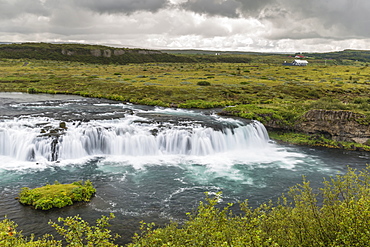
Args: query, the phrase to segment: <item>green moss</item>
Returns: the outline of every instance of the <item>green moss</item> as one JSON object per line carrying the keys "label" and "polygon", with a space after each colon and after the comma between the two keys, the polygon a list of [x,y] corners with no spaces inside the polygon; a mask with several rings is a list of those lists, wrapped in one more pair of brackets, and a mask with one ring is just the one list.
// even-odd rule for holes
{"label": "green moss", "polygon": [[66,206],[71,205],[75,202],[85,201],[89,201],[90,199],[96,191],[91,182],[88,180],[84,182],[79,181],[69,184],[60,184],[56,182],[52,185],[46,185],[42,187],[31,189],[27,187],[23,187],[19,195],[19,202],[25,205],[30,205],[36,208],[34,209],[48,210],[54,207],[61,208]]}

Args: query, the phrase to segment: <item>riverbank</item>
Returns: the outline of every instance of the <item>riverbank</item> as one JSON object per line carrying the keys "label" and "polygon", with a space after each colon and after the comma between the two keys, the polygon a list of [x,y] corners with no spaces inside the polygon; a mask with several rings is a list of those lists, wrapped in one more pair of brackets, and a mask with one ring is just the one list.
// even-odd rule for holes
{"label": "riverbank", "polygon": [[310,135],[301,133],[287,132],[281,132],[269,131],[270,138],[278,143],[310,146],[317,147],[321,147],[337,149],[341,149],[353,151],[363,151],[370,152],[370,146],[368,145],[360,144],[352,142],[343,142],[335,141],[326,138],[322,135]]}

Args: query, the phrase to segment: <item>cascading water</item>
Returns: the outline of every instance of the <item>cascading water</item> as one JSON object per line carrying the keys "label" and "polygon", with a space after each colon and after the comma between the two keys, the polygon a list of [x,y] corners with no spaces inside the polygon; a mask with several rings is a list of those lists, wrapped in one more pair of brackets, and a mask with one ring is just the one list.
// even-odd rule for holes
{"label": "cascading water", "polygon": [[[216,130],[210,127],[188,124],[184,126],[171,124],[164,127],[162,124],[154,123],[149,124],[143,123],[146,119],[132,115],[122,119],[81,122],[67,122],[61,129],[60,122],[51,119],[39,118],[22,118],[0,122],[0,155],[12,157],[17,160],[42,162],[46,160],[51,161],[84,158],[88,156],[104,155],[127,156],[147,156],[182,155],[203,156],[235,150],[242,150],[254,148],[263,148],[269,140],[267,133],[263,125],[256,121],[246,124],[239,121],[233,121],[233,127]],[[227,120],[217,118],[220,123]]]}

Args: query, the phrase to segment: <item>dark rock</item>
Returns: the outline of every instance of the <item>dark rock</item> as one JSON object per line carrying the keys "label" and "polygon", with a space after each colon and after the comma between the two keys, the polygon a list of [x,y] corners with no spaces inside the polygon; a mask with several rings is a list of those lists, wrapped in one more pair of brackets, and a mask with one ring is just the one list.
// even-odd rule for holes
{"label": "dark rock", "polygon": [[60,122],[59,127],[63,129],[67,129],[66,124],[65,122]]}

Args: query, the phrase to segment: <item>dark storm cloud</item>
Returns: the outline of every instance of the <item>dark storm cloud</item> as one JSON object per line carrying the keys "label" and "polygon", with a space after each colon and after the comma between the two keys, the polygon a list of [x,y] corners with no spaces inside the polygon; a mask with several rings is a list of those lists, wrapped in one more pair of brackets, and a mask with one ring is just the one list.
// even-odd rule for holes
{"label": "dark storm cloud", "polygon": [[272,5],[277,1],[275,0],[188,0],[181,5],[182,8],[198,13],[212,15],[224,16],[229,17],[240,17],[240,12],[242,12],[249,17],[257,17],[262,10],[267,6]]}
{"label": "dark storm cloud", "polygon": [[164,46],[169,45],[181,47],[234,47],[242,49],[246,45],[257,49],[281,47],[281,49],[292,50],[291,46],[300,47],[305,45],[309,49],[315,49],[327,41],[326,47],[342,48],[355,47],[367,48],[370,37],[370,0],[0,0],[0,34],[2,38],[14,41],[30,40],[41,41],[45,39],[56,40],[70,40],[105,43],[108,39],[110,42],[129,43],[135,45],[145,42],[148,47],[159,42]]}
{"label": "dark storm cloud", "polygon": [[104,13],[113,14],[120,13],[125,14],[129,14],[138,11],[146,11],[155,12],[162,8],[164,8],[167,4],[167,0],[79,0],[75,2],[78,6],[89,9],[89,10],[103,14]]}
{"label": "dark storm cloud", "polygon": [[234,18],[239,17],[238,9],[241,7],[241,4],[234,0],[225,0],[227,1],[219,0],[221,1],[213,0],[190,0],[180,5],[182,6],[181,7],[187,10],[195,12],[195,13],[211,15],[216,16],[222,16]]}
{"label": "dark storm cloud", "polygon": [[[305,36],[304,32],[308,32],[308,36],[312,36],[316,33],[318,37],[332,36],[338,38],[341,36],[345,37],[370,37],[370,29],[367,27],[370,26],[370,0],[265,0],[188,0],[180,6],[184,9],[212,16],[216,15],[230,17],[256,18],[262,22],[270,24],[272,28],[283,29],[289,34],[290,38],[300,38]],[[284,34],[279,30],[280,35],[271,34],[271,38],[276,37],[280,37]],[[299,25],[304,25],[308,28],[300,28]]]}

